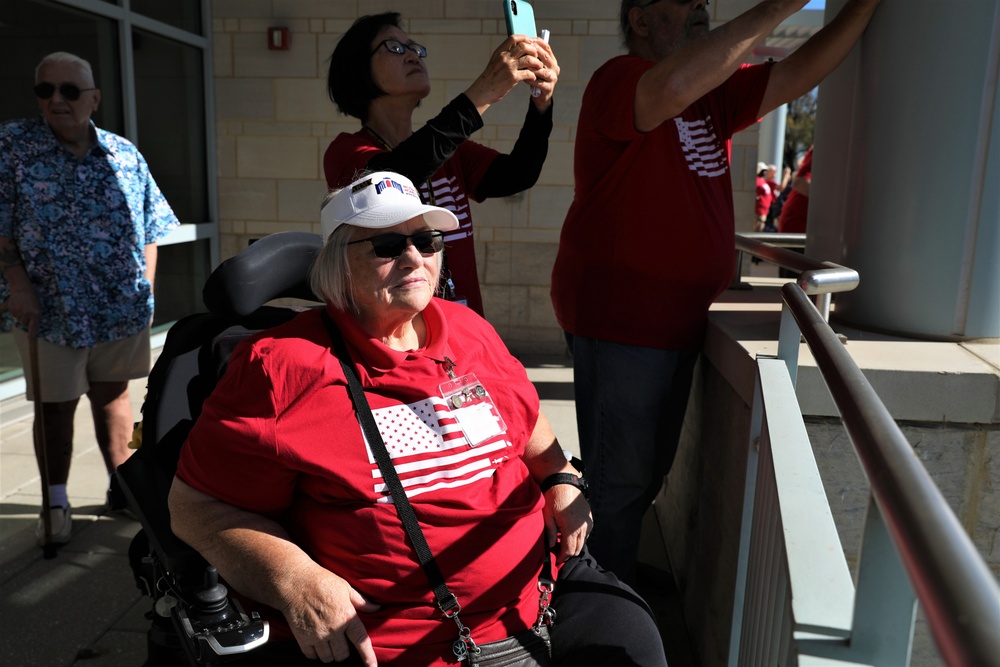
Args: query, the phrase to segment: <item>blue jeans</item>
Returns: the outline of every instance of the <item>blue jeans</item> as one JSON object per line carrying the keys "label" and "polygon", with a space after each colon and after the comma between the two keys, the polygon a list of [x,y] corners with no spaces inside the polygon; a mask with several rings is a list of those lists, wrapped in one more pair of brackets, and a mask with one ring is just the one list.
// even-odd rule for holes
{"label": "blue jeans", "polygon": [[588,545],[597,562],[627,583],[634,584],[636,564],[643,515],[658,493],[675,457],[699,350],[663,350],[616,343],[578,336],[567,336],[572,348],[577,420],[582,460],[585,466],[595,524]]}

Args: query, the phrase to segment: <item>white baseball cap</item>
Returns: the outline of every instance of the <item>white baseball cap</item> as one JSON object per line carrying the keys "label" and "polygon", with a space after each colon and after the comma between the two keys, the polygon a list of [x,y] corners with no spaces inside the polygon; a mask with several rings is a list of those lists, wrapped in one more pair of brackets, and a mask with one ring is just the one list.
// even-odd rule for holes
{"label": "white baseball cap", "polygon": [[368,174],[347,186],[327,201],[321,211],[321,227],[324,240],[338,227],[344,224],[373,229],[387,228],[419,216],[433,229],[448,231],[458,227],[458,220],[452,212],[443,208],[427,205],[422,202],[418,191],[410,180],[400,174],[385,171]]}

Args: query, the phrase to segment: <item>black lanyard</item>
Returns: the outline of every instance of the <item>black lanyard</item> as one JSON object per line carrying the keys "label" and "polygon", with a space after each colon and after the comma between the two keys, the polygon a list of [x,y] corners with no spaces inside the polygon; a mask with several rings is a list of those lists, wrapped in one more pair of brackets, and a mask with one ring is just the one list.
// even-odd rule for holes
{"label": "black lanyard", "polygon": [[[322,318],[332,343],[332,350],[340,362],[348,383],[348,388],[363,431],[388,488],[401,521],[433,590],[438,606],[446,618],[454,620],[459,630],[459,638],[453,645],[453,652],[461,660],[478,654],[479,649],[471,637],[471,630],[463,625],[458,615],[462,608],[456,596],[451,592],[418,524],[413,508],[407,496],[379,431],[359,378],[350,361],[350,356],[343,338],[324,308]],[[554,622],[554,610],[549,607],[554,586],[549,555],[546,550],[538,585],[540,593],[539,618],[536,627]]]}

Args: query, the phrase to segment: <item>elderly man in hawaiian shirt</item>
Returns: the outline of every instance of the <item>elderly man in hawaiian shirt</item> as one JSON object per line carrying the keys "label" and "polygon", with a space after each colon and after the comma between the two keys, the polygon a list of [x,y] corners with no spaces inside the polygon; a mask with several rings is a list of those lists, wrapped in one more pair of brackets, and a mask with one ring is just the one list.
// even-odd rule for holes
{"label": "elderly man in hawaiian shirt", "polygon": [[[148,375],[150,359],[149,331],[153,310],[153,283],[157,254],[156,242],[179,222],[155,182],[142,155],[130,141],[96,127],[90,119],[102,99],[89,63],[74,55],[60,52],[47,55],[36,68],[36,94],[42,116],[0,124],[0,323],[5,331],[12,328],[25,371],[28,399],[41,402],[48,467],[50,518],[49,541],[59,544],[70,540],[71,514],[66,488],[72,455],[74,414],[81,394],[90,399],[98,443],[109,473],[128,457],[132,423],[127,381]],[[33,376],[31,356],[37,342],[38,377]],[[45,540],[44,517],[39,519],[39,542]]]}

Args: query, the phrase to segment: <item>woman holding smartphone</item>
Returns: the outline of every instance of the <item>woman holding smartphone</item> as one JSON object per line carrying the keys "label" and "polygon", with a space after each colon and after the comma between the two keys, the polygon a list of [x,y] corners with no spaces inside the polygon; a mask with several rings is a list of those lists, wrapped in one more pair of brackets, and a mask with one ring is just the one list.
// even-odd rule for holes
{"label": "woman holding smartphone", "polygon": [[[355,175],[364,170],[390,170],[404,175],[417,184],[426,203],[451,209],[459,219],[459,227],[445,237],[446,250],[439,294],[449,300],[461,302],[483,315],[483,307],[476,268],[470,198],[478,201],[515,194],[535,185],[547,153],[547,143],[552,125],[552,96],[560,69],[550,46],[541,39],[517,35],[510,36],[494,51],[481,75],[421,128],[414,132],[412,116],[415,109],[430,92],[430,82],[425,62],[427,48],[414,42],[401,28],[399,12],[360,17],[338,42],[330,59],[328,93],[341,112],[362,122],[359,132],[338,134],[324,155],[324,171],[329,188],[341,187],[355,180]],[[467,139],[483,125],[482,114],[523,80],[541,92],[530,97],[524,124],[512,151],[506,155]]]}

